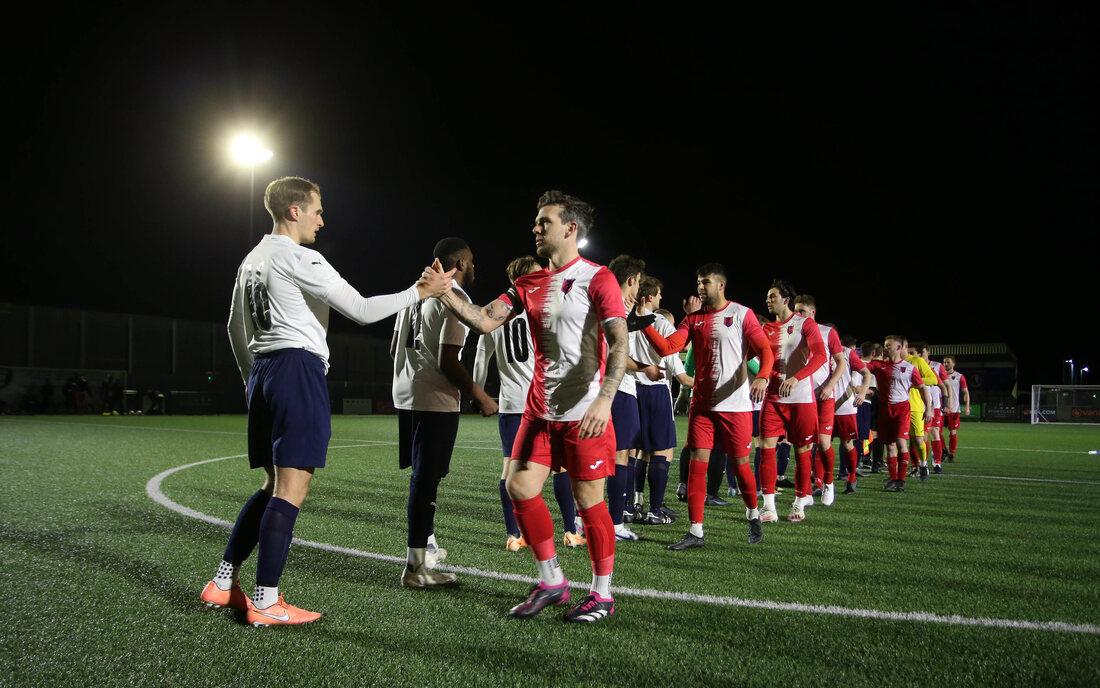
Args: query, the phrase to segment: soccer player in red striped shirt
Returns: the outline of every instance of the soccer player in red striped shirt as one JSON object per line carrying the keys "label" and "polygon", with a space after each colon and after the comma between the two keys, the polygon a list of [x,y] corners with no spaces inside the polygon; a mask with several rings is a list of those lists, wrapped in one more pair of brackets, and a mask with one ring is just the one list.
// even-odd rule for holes
{"label": "soccer player in red striped shirt", "polygon": [[945,398],[944,403],[945,424],[949,432],[949,446],[946,455],[948,462],[954,462],[957,449],[958,433],[961,424],[960,405],[960,399],[962,399],[966,416],[970,417],[970,394],[965,376],[956,369],[956,360],[954,356],[945,356],[943,363],[946,375],[944,383],[948,393]]}
{"label": "soccer player in red striped shirt", "polygon": [[[746,506],[750,545],[763,539],[753,467],[750,459],[752,444],[752,403],[763,398],[773,361],[771,348],[754,313],[743,305],[728,300],[725,295],[726,275],[723,265],[711,263],[697,269],[697,296],[687,299],[684,304],[686,314],[675,332],[665,338],[651,325],[642,332],[662,357],[682,350],[691,340],[697,365],[689,415],[689,433],[687,443],[691,453],[689,466],[687,496],[690,525],[688,534],[668,548],[675,551],[704,546],[703,524],[707,471],[712,450],[718,442],[735,465],[739,492]],[[760,356],[760,370],[751,382],[745,363],[753,354]]]}
{"label": "soccer player in red striped shirt", "polygon": [[775,362],[760,418],[761,434],[764,439],[760,469],[765,505],[762,515],[764,521],[778,521],[775,505],[776,467],[776,447],[780,437],[785,435],[790,443],[797,448],[795,495],[788,518],[789,522],[799,522],[805,519],[804,507],[813,504],[811,478],[813,441],[817,431],[818,411],[815,403],[811,375],[827,361],[825,346],[816,322],[793,311],[792,306],[796,294],[791,284],[777,279],[767,292],[766,305],[775,320],[764,325],[775,358]]}
{"label": "soccer player in red striped shirt", "polygon": [[525,601],[510,609],[512,617],[531,618],[547,606],[568,603],[570,589],[555,555],[553,523],[541,490],[552,469],[564,467],[573,482],[573,492],[580,510],[593,571],[592,586],[587,598],[564,614],[568,622],[596,622],[615,614],[615,605],[610,590],[616,535],[604,496],[605,479],[615,473],[615,434],[611,417],[612,402],[627,367],[628,333],[622,292],[611,270],[581,258],[576,244],[594,224],[594,209],[584,201],[557,191],[548,191],[539,199],[533,232],[538,255],[548,259],[549,267],[517,278],[512,288],[484,307],[473,305],[448,290],[440,299],[466,324],[480,333],[489,333],[523,310],[528,313],[535,356],[534,374],[512,452],[506,485],[522,535],[535,557],[539,580]]}
{"label": "soccer player in red striped shirt", "polygon": [[[814,487],[821,487],[822,505],[831,506],[835,498],[833,480],[835,456],[832,444],[832,437],[835,420],[837,392],[844,392],[837,384],[846,374],[850,380],[847,358],[835,326],[817,323],[826,350],[827,362],[811,375],[814,397],[818,409],[817,436],[817,458],[814,464]],[[813,296],[800,293],[795,300],[795,312],[807,318],[816,319],[816,302]]]}
{"label": "soccer player in red striped shirt", "polygon": [[867,363],[868,368],[876,378],[879,401],[878,436],[887,449],[890,479],[885,486],[886,491],[898,492],[903,491],[909,462],[910,409],[909,394],[911,388],[918,388],[925,405],[925,420],[930,417],[932,407],[930,394],[916,365],[905,359],[905,339],[896,335],[890,335],[884,341],[885,360],[874,360]]}

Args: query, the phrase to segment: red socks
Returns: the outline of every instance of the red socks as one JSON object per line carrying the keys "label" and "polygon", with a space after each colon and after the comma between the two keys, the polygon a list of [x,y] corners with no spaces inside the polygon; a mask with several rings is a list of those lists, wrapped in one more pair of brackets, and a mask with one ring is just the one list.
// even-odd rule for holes
{"label": "red socks", "polygon": [[748,460],[741,464],[734,459],[734,468],[735,468],[739,492],[747,508],[752,509],[756,509],[758,504],[757,495],[757,489],[752,462]]}
{"label": "red socks", "polygon": [[801,497],[808,495],[812,493],[812,461],[811,450],[802,451],[800,449],[796,454],[796,496]]}
{"label": "red socks", "polygon": [[[521,532],[537,561],[545,561],[553,559],[556,553],[554,543],[554,527],[548,507],[540,494],[527,500],[513,500],[514,513]],[[589,534],[587,521],[585,521],[585,534]]]}
{"label": "red socks", "polygon": [[950,452],[953,456],[956,452],[957,448],[957,434],[950,434],[949,445]]}
{"label": "red socks", "polygon": [[856,472],[858,464],[859,453],[857,448],[854,445],[847,453],[847,461],[848,465],[847,482],[850,483],[855,483],[857,478],[857,474]]}
{"label": "red socks", "polygon": [[835,449],[831,446],[823,452],[819,451],[818,453],[819,457],[823,454],[824,474],[824,485],[833,484],[834,480],[835,454]]}
{"label": "red socks", "polygon": [[764,494],[775,494],[776,490],[777,474],[777,451],[776,447],[768,448],[761,447],[761,459],[759,468],[761,485]]}
{"label": "red socks", "polygon": [[942,462],[942,457],[943,445],[942,440],[932,440],[932,450],[934,462],[935,465],[940,465]]}
{"label": "red socks", "polygon": [[606,502],[602,501],[596,504],[580,511],[593,571],[598,576],[604,576],[611,575],[614,566],[615,546],[615,531]]}
{"label": "red socks", "polygon": [[708,462],[703,461],[689,460],[687,490],[688,514],[690,523],[703,523],[706,495],[706,485]]}
{"label": "red socks", "polygon": [[900,452],[898,459],[898,476],[896,480],[904,482],[906,479],[910,461],[910,452]]}

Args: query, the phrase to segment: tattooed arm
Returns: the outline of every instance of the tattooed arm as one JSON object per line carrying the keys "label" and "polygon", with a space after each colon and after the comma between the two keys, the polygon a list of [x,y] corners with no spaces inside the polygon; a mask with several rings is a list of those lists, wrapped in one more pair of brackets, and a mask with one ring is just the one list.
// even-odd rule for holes
{"label": "tattooed arm", "polygon": [[605,369],[605,376],[597,398],[591,403],[579,425],[579,438],[584,439],[601,436],[606,429],[611,413],[611,405],[627,367],[628,349],[628,333],[625,318],[613,318],[604,322],[603,326],[608,345],[608,351]]}
{"label": "tattooed arm", "polygon": [[484,307],[480,307],[467,301],[450,290],[439,297],[442,303],[449,309],[464,323],[472,329],[481,334],[489,333],[501,326],[507,321],[512,312],[512,308],[505,302],[499,299],[493,301]]}

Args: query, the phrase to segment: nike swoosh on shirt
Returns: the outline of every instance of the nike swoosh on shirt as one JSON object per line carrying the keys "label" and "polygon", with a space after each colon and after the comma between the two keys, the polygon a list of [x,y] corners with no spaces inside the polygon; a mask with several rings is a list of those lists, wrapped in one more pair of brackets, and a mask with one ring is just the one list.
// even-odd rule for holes
{"label": "nike swoosh on shirt", "polygon": [[528,291],[532,293],[542,288],[540,287],[535,287],[528,290]]}
{"label": "nike swoosh on shirt", "polygon": [[321,263],[316,261],[315,261],[310,264],[317,265],[321,265]]}

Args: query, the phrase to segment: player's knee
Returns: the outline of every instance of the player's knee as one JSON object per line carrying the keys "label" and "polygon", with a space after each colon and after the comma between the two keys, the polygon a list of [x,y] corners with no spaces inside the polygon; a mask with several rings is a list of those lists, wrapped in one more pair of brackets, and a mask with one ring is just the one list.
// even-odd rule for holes
{"label": "player's knee", "polygon": [[604,480],[594,480],[592,481],[574,481],[574,496],[578,505],[582,510],[587,509],[604,500]]}
{"label": "player's knee", "polygon": [[532,478],[534,477],[523,472],[513,472],[506,479],[505,487],[511,499],[516,500],[523,500],[530,499],[541,493],[542,485],[542,481],[537,481]]}

